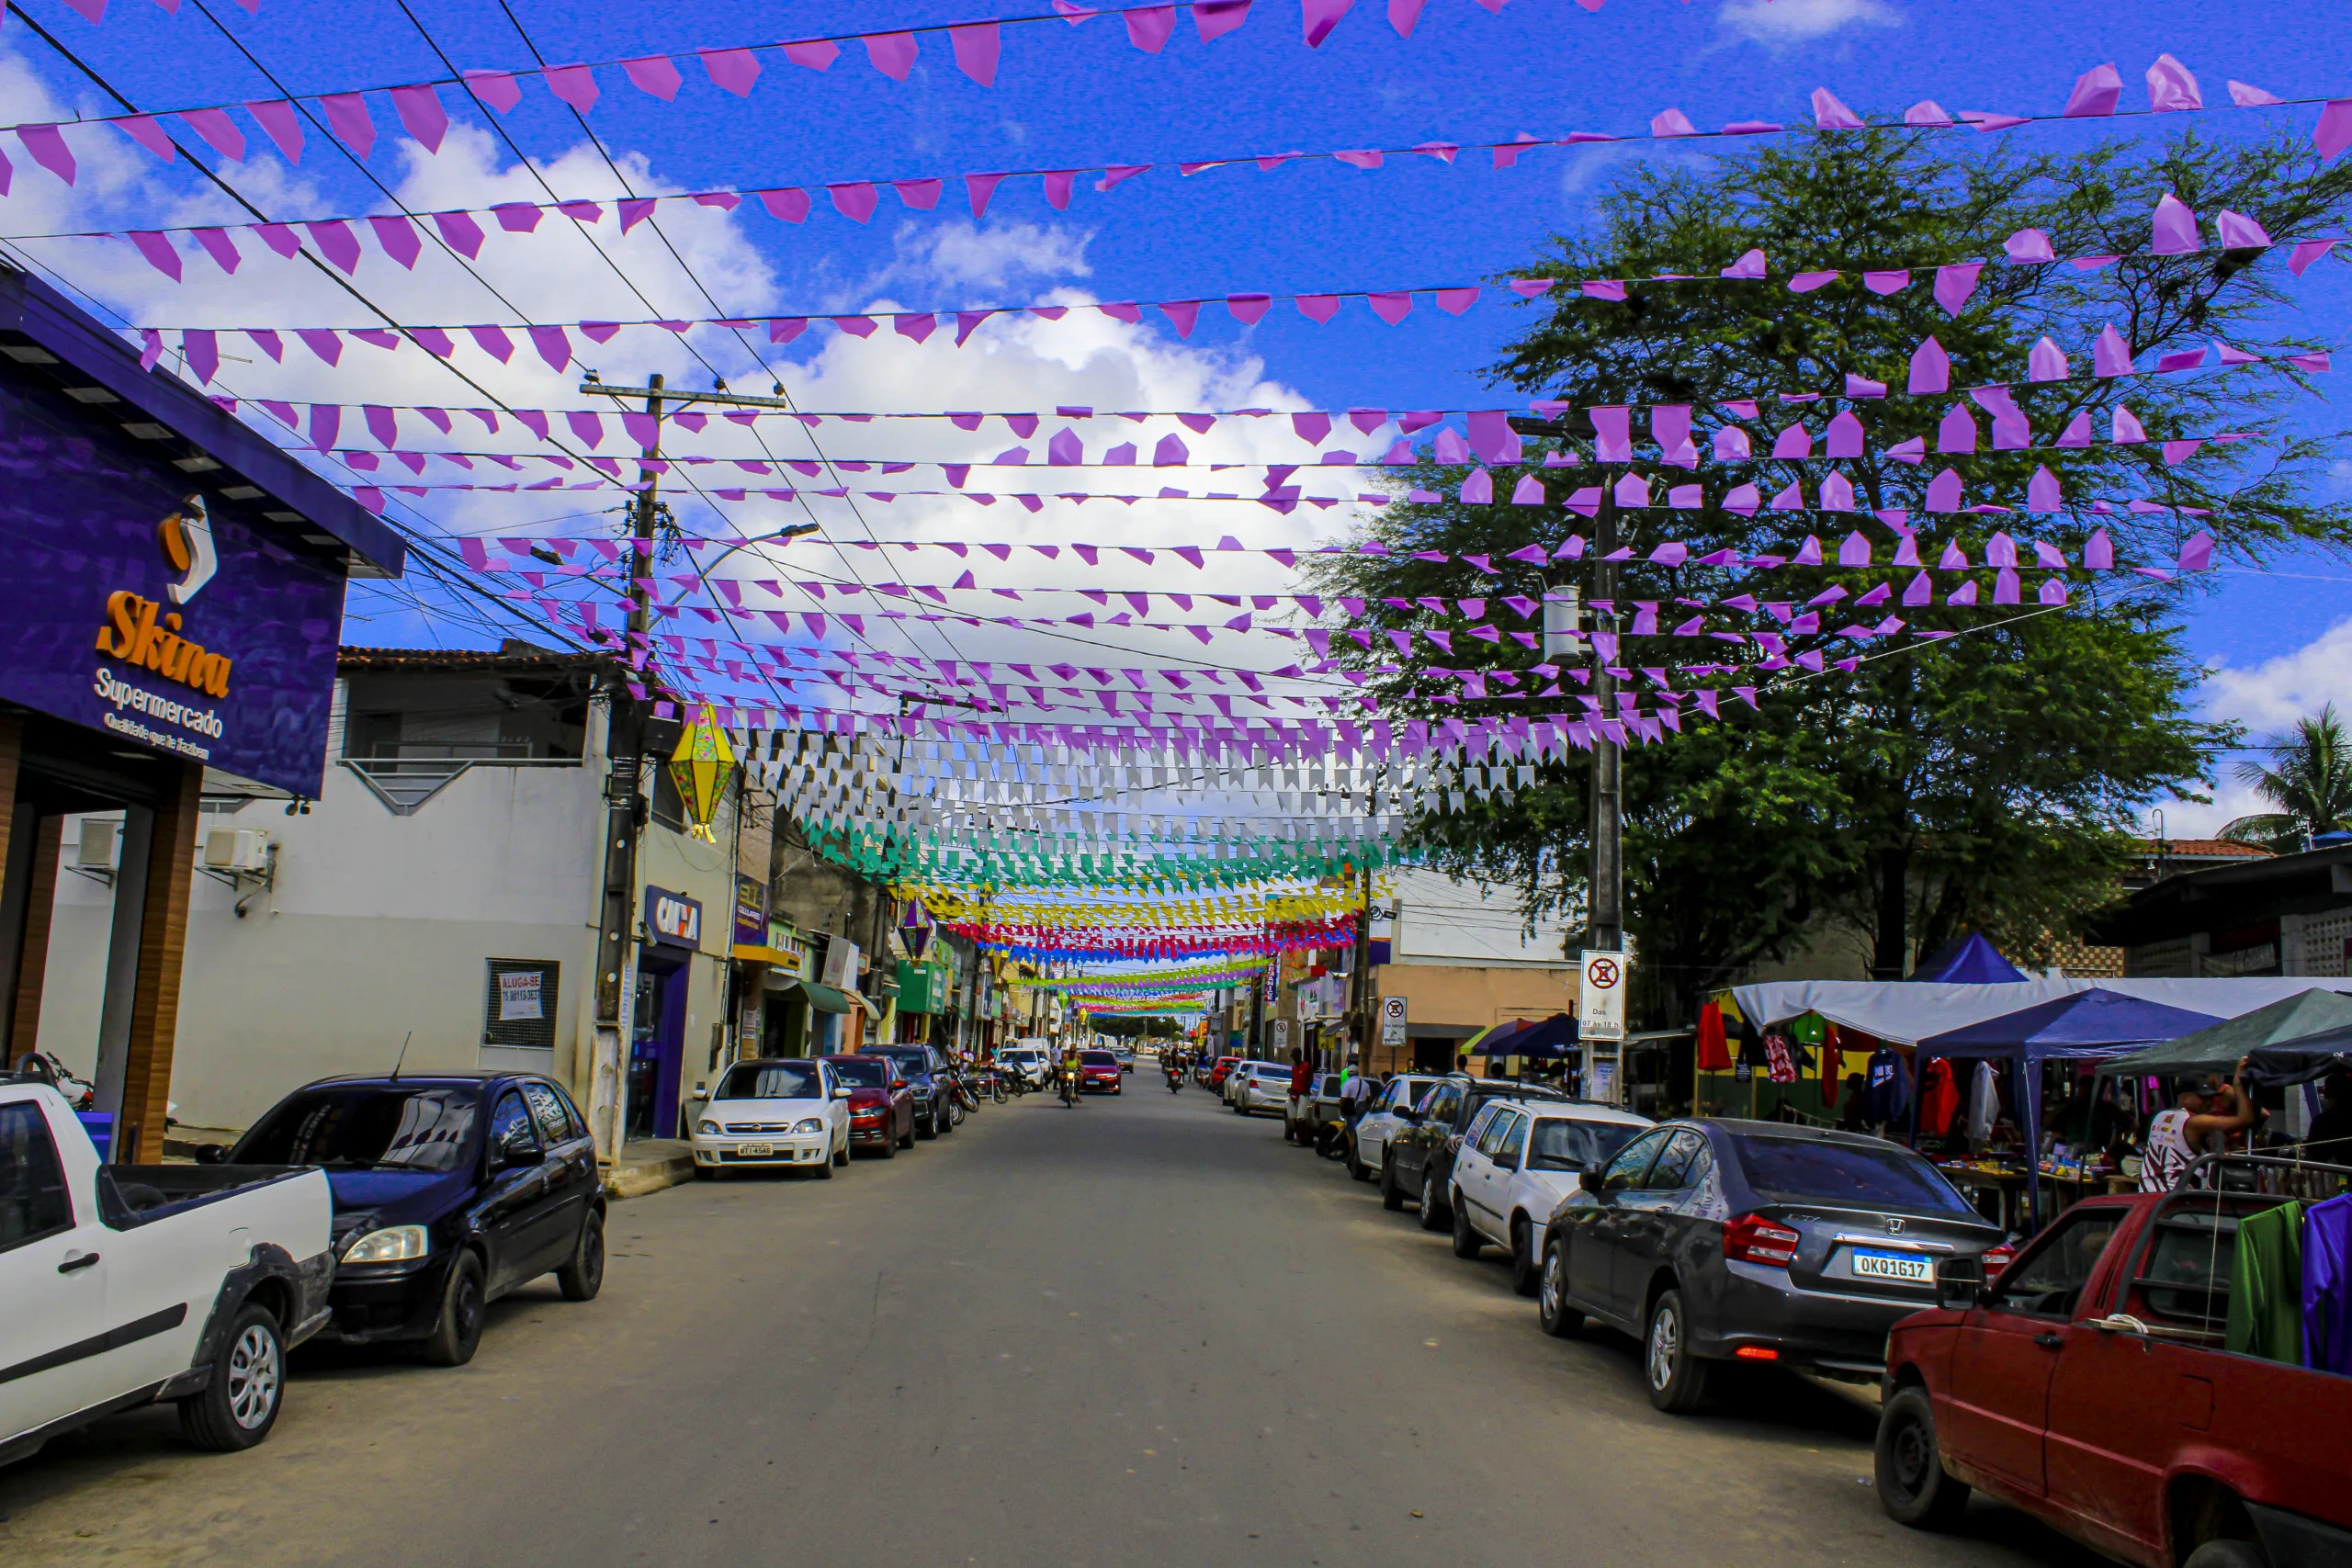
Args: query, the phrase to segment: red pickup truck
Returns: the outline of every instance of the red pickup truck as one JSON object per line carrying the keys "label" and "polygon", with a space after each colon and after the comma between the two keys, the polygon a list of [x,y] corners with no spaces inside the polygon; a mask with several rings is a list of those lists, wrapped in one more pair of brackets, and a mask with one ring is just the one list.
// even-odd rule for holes
{"label": "red pickup truck", "polygon": [[2224,1351],[2222,1342],[2239,1218],[2284,1201],[2262,1194],[2184,1190],[2086,1200],[2064,1213],[1989,1284],[1973,1260],[1954,1260],[1939,1274],[1940,1306],[1902,1320],[1890,1334],[1875,1479],[1883,1506],[1902,1523],[1931,1529],[1956,1523],[1972,1488],[2013,1504],[2095,1551],[2144,1568],[2317,1568],[2352,1563],[2352,1379]]}

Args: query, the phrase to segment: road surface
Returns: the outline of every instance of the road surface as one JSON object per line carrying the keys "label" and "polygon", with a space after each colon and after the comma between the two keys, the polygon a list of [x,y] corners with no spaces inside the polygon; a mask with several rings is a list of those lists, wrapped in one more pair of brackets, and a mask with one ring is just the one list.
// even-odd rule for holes
{"label": "road surface", "polygon": [[1696,1418],[1658,1416],[1645,1400],[1630,1341],[1547,1339],[1496,1259],[1467,1265],[1332,1164],[1283,1144],[1274,1121],[1233,1117],[1195,1088],[1171,1098],[1146,1067],[1123,1095],[1070,1109],[1033,1095],[888,1162],[863,1158],[831,1182],[768,1177],[694,1185],[615,1206],[609,1278],[596,1303],[566,1304],[548,1280],[498,1305],[475,1362],[444,1371],[379,1353],[304,1353],[273,1438],[247,1455],[205,1456],[181,1447],[169,1411],[106,1421],[0,1474],[0,1560],[11,1564],[571,1564],[1114,1565],[1513,1565],[1543,1561],[1665,1568],[1939,1564],[2086,1568],[2093,1560],[2009,1510],[1977,1502],[1961,1536],[1927,1537],[1886,1521],[1867,1485],[1871,1416],[1849,1396],[1760,1370]]}

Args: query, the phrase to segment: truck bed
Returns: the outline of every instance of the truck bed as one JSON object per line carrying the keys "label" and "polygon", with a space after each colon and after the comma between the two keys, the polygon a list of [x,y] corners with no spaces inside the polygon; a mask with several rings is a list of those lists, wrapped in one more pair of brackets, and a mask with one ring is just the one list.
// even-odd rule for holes
{"label": "truck bed", "polygon": [[311,1168],[288,1166],[171,1165],[119,1165],[101,1167],[98,1179],[102,1201],[114,1211],[109,1219],[142,1224],[166,1215],[188,1212],[227,1197],[297,1178]]}

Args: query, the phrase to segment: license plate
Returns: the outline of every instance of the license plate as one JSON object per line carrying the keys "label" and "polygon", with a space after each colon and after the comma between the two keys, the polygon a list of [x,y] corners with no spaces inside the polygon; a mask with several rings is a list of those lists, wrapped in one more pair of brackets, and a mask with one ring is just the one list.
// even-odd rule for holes
{"label": "license plate", "polygon": [[774,1146],[767,1143],[743,1143],[738,1145],[736,1151],[740,1157],[770,1157],[774,1152]]}
{"label": "license plate", "polygon": [[1918,1283],[1931,1282],[1933,1277],[1932,1261],[1925,1256],[1910,1253],[1858,1250],[1850,1253],[1851,1269],[1856,1277]]}

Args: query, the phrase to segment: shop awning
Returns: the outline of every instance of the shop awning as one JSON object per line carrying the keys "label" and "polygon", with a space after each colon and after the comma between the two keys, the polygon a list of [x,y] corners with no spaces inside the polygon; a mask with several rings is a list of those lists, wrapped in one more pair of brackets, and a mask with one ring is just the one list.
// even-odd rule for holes
{"label": "shop awning", "polygon": [[845,1014],[863,1000],[854,995],[817,982],[787,977],[780,978],[771,971],[767,988],[770,992],[787,992],[797,989],[806,995],[812,1008],[818,1011],[833,1014]]}
{"label": "shop awning", "polygon": [[2097,988],[2221,1018],[2239,1017],[2281,998],[2318,987],[2352,990],[2352,980],[2247,976],[2235,977],[2089,979],[2031,977],[2021,983],[1982,984],[1906,981],[1781,981],[1734,987],[1731,990],[1741,1017],[1760,1029],[1813,1011],[1839,1025],[1897,1044],[1914,1044],[1927,1037],[1985,1021],[2044,1002]]}
{"label": "shop awning", "polygon": [[2352,1026],[2352,998],[2326,989],[2315,988],[2112,1062],[2106,1070],[2119,1077],[2154,1076],[2232,1071],[2239,1060],[2257,1051]]}
{"label": "shop awning", "polygon": [[800,960],[797,956],[769,946],[756,944],[738,943],[731,946],[730,954],[735,960],[750,963],[758,963],[788,969],[797,968]]}

